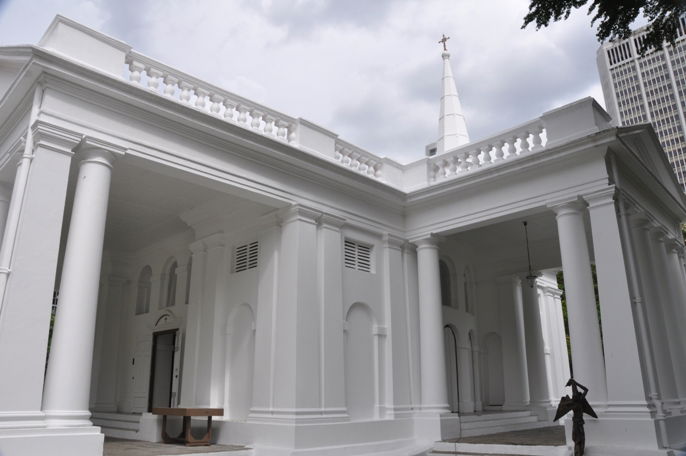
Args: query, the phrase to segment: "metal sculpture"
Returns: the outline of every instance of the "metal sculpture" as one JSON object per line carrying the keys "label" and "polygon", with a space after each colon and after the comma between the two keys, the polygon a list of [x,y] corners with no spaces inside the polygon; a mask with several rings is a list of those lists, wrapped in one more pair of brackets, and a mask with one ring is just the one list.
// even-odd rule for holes
{"label": "metal sculpture", "polygon": [[[556,421],[571,411],[573,412],[572,423],[572,439],[574,443],[574,456],[583,456],[585,449],[585,435],[583,414],[585,413],[595,418],[598,418],[596,414],[586,399],[588,388],[575,381],[572,377],[566,384],[567,387],[571,386],[573,394],[571,398],[567,395],[561,398],[554,420]],[[579,392],[579,388],[584,391]]]}

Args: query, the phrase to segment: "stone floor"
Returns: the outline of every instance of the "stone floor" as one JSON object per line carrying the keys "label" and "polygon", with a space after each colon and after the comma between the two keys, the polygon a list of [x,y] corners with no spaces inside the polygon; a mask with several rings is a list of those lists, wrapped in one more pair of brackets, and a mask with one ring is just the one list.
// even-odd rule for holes
{"label": "stone floor", "polygon": [[109,438],[105,438],[104,451],[104,456],[170,456],[175,455],[206,454],[212,456],[212,453],[221,453],[222,455],[228,452],[237,452],[249,449],[247,447],[235,445],[220,445],[216,444],[209,446],[188,447],[178,444],[169,444],[138,441]]}
{"label": "stone floor", "polygon": [[563,426],[552,426],[527,430],[506,432],[486,435],[460,438],[446,441],[457,443],[494,444],[511,445],[533,445],[556,446],[565,445],[565,431]]}

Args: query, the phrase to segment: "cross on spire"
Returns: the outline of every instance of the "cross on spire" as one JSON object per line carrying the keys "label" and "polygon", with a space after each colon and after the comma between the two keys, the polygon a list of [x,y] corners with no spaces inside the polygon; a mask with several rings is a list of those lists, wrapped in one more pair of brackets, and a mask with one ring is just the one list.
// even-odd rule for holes
{"label": "cross on spire", "polygon": [[442,36],[442,39],[438,41],[439,44],[443,44],[444,51],[447,52],[447,48],[446,44],[450,37],[446,37],[444,33]]}

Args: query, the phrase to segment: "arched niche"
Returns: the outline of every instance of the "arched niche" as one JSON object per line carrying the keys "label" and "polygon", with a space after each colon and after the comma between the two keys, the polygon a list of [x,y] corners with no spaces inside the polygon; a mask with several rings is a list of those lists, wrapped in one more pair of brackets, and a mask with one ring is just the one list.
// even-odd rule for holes
{"label": "arched niche", "polygon": [[375,417],[376,387],[376,350],[373,332],[376,322],[371,308],[363,303],[355,303],[348,310],[345,323],[345,385],[347,409],[351,420],[360,420],[371,419]]}
{"label": "arched niche", "polygon": [[178,262],[175,257],[170,257],[165,262],[162,271],[160,287],[160,299],[159,308],[166,308],[173,307],[176,303],[177,274]]}
{"label": "arched niche", "polygon": [[504,383],[503,357],[502,352],[502,341],[500,336],[494,332],[490,332],[484,338],[486,366],[486,398],[488,406],[502,406],[505,400]]}
{"label": "arched niche", "polygon": [[442,256],[439,260],[439,273],[441,292],[441,301],[443,306],[457,308],[458,306],[456,276],[456,270],[453,262],[447,257]]}
{"label": "arched niche", "polygon": [[232,310],[227,319],[226,336],[226,355],[225,378],[226,385],[225,404],[225,414],[233,420],[243,420],[247,419],[252,403],[253,380],[255,341],[255,320],[254,313],[250,305],[243,303]]}
{"label": "arched niche", "polygon": [[458,381],[459,363],[458,358],[459,354],[458,341],[459,341],[457,328],[451,324],[446,324],[444,328],[445,358],[448,395],[448,401],[451,413],[457,413],[459,410],[459,379]]}

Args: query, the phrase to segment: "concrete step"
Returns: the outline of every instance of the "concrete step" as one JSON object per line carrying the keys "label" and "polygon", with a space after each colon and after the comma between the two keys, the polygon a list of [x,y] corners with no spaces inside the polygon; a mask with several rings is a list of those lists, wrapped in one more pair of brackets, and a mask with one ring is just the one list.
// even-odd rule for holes
{"label": "concrete step", "polygon": [[550,426],[550,423],[546,422],[539,422],[534,419],[534,421],[530,421],[519,423],[496,425],[488,427],[482,427],[474,429],[462,429],[462,437],[467,437],[492,434],[497,433],[530,429]]}
{"label": "concrete step", "polygon": [[107,436],[123,439],[135,439],[139,429],[140,415],[127,414],[109,413],[96,412],[92,414],[91,419],[94,425],[101,427],[102,432]]}
{"label": "concrete step", "polygon": [[432,452],[427,453],[434,456],[445,455],[467,455],[471,456],[482,455],[504,455],[521,456],[525,455],[540,456],[571,456],[571,451],[565,446],[509,445],[493,444],[479,444],[459,443],[437,442]]}
{"label": "concrete step", "polygon": [[461,422],[493,421],[494,420],[506,419],[531,416],[532,412],[526,410],[522,411],[516,411],[493,413],[486,413],[478,415],[474,414],[461,414],[460,417]]}
{"label": "concrete step", "polygon": [[538,418],[535,416],[528,415],[526,416],[515,417],[502,419],[492,420],[486,420],[471,422],[461,422],[461,429],[470,429],[483,428],[513,424],[529,423],[538,421]]}

